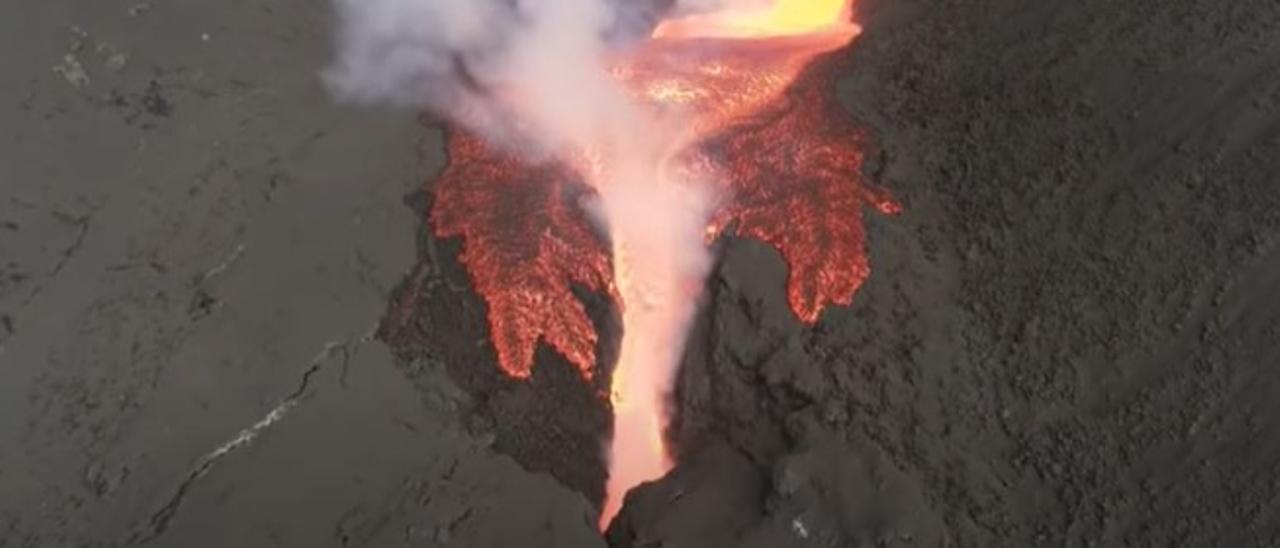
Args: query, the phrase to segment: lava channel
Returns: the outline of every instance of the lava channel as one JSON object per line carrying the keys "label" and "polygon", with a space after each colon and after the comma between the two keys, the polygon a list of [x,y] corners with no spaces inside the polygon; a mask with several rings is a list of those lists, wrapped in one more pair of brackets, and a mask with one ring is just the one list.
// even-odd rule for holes
{"label": "lava channel", "polygon": [[[610,73],[639,103],[655,109],[679,109],[689,121],[678,145],[654,169],[655,176],[704,182],[719,199],[709,204],[687,236],[705,244],[728,230],[766,242],[778,250],[788,266],[787,297],[797,318],[812,325],[828,305],[848,305],[869,273],[862,216],[865,205],[889,215],[901,210],[888,193],[865,180],[861,170],[866,137],[834,98],[834,82],[844,52],[861,30],[851,20],[852,0],[777,0],[771,7],[753,12],[717,12],[661,22],[647,41],[611,60]],[[622,310],[624,334],[619,359],[611,372],[614,431],[609,453],[610,473],[600,522],[603,529],[618,511],[626,490],[667,473],[671,465],[663,435],[667,419],[664,409],[672,371],[681,358],[685,324],[694,312],[702,279],[680,276],[667,244],[616,227],[608,237],[600,235],[583,209],[584,198],[617,190],[600,186],[600,170],[608,174],[614,166],[590,167],[582,162],[535,160],[489,144],[480,137],[454,127],[447,138],[448,164],[434,183],[435,200],[430,216],[436,236],[462,238],[461,262],[487,306],[488,325],[500,368],[511,377],[526,378],[531,374],[535,347],[541,340],[566,357],[587,380],[595,374],[597,334],[572,286],[610,295]],[[654,207],[669,208],[692,199],[673,186]]]}

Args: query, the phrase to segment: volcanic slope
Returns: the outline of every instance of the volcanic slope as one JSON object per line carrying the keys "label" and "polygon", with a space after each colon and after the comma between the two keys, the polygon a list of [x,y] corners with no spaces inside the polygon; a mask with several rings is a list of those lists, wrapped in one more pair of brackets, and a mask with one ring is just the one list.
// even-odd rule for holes
{"label": "volcanic slope", "polygon": [[[810,329],[797,322],[787,306],[783,262],[769,247],[749,240],[724,241],[685,360],[673,433],[682,463],[668,479],[636,492],[609,538],[614,546],[1113,546],[1280,546],[1278,482],[1279,208],[1280,5],[1267,1],[861,0],[864,27],[839,95],[880,151],[868,151],[867,173],[904,203],[901,216],[866,216],[872,272],[849,309],[831,309]],[[0,97],[0,358],[0,546],[601,546],[590,511],[603,480],[600,439],[609,417],[569,362],[540,347],[530,382],[504,380],[486,343],[484,309],[456,261],[457,242],[432,240],[397,198],[441,167],[443,141],[402,113],[372,115],[333,105],[314,73],[329,60],[331,36],[323,2],[114,5],[52,0],[0,5],[0,33],[21,45],[0,51],[10,78]],[[395,356],[367,336],[395,282],[431,295],[408,331],[383,333]],[[610,364],[618,331],[604,298],[582,294],[602,343],[597,362]],[[248,441],[217,452],[282,405],[290,410]],[[409,277],[410,241],[417,232],[419,255]],[[407,201],[422,212],[429,200],[419,193]]]}
{"label": "volcanic slope", "polygon": [[[1271,546],[1278,542],[1280,440],[1272,365],[1280,354],[1280,248],[1279,143],[1280,7],[1264,2],[1182,4],[1175,9],[1159,2],[1045,2],[1032,7],[1010,1],[924,3],[885,0],[860,5],[865,26],[839,96],[880,145],[867,172],[902,199],[906,211],[896,219],[868,218],[871,276],[850,308],[829,311],[813,329],[798,323],[786,308],[784,266],[776,254],[750,239],[724,241],[719,265],[708,283],[708,303],[691,338],[677,397],[679,418],[672,433],[682,464],[666,480],[636,491],[608,536],[611,544],[798,546],[836,542],[963,546],[1114,545]],[[548,413],[532,430],[505,425],[491,412],[480,412],[520,462],[551,473],[594,498],[598,456],[580,456],[581,465],[554,464],[538,450],[571,433],[571,455],[584,450],[601,417],[557,425],[552,416],[595,416],[567,411],[569,404],[529,404]],[[541,368],[570,370],[556,355],[540,353]]]}

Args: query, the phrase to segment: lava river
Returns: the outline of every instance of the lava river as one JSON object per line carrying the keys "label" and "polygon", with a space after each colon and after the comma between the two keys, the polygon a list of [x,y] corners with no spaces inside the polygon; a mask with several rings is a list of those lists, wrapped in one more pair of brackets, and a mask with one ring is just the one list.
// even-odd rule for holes
{"label": "lava river", "polygon": [[609,73],[644,110],[677,114],[680,125],[654,125],[658,140],[638,135],[634,147],[647,147],[641,161],[620,166],[608,149],[589,146],[551,160],[529,158],[456,127],[448,133],[448,164],[435,182],[431,223],[436,236],[462,238],[461,261],[483,301],[500,368],[514,378],[531,375],[535,347],[541,340],[566,357],[587,379],[595,375],[598,336],[573,287],[610,295],[622,316],[623,337],[618,362],[609,370],[615,429],[607,452],[610,471],[600,523],[603,528],[616,513],[627,490],[664,474],[671,467],[664,440],[666,395],[682,353],[686,326],[695,313],[706,265],[682,251],[691,246],[703,247],[727,230],[768,243],[779,251],[790,269],[786,292],[794,313],[812,324],[828,304],[848,305],[869,272],[862,215],[865,205],[884,213],[897,213],[899,205],[860,175],[865,137],[834,98],[834,79],[842,54],[860,31],[852,21],[850,0],[777,0],[772,6],[749,12],[718,12],[662,21],[646,40],[608,60]]}

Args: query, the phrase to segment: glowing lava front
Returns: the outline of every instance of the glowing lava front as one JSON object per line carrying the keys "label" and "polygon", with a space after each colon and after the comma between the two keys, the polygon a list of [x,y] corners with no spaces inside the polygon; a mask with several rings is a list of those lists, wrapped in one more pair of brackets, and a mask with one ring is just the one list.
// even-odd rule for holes
{"label": "glowing lava front", "polygon": [[[823,55],[848,45],[861,29],[850,22],[851,0],[778,0],[755,11],[723,11],[668,20],[658,26],[649,40],[611,60],[611,74],[656,118],[682,120],[677,132],[656,128],[658,139],[637,137],[635,146],[647,147],[640,165],[607,165],[615,155],[589,147],[572,159],[556,162],[536,161],[490,146],[476,136],[455,129],[449,136],[449,163],[436,182],[432,217],[437,236],[464,238],[461,260],[488,306],[488,321],[501,368],[514,378],[529,376],[536,344],[543,339],[590,379],[596,363],[597,334],[570,285],[612,295],[621,310],[624,332],[619,358],[611,376],[614,431],[608,453],[610,471],[600,525],[606,528],[630,488],[665,474],[671,465],[664,441],[665,403],[682,353],[686,328],[695,313],[706,264],[684,250],[715,238],[728,227],[777,247],[789,267],[788,301],[800,320],[814,323],[828,303],[847,305],[869,272],[861,216],[864,204],[894,214],[900,206],[860,176],[863,138],[833,98],[834,55]],[[593,197],[608,223],[608,242],[595,233],[581,203]]]}

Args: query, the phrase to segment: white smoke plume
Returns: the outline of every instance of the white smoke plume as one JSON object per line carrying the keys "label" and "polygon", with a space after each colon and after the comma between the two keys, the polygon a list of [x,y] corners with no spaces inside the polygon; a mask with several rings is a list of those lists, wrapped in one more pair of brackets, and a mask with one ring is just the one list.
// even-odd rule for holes
{"label": "white smoke plume", "polygon": [[547,147],[595,138],[602,125],[613,124],[632,114],[600,63],[604,54],[647,31],[657,15],[652,3],[620,0],[335,0],[337,19],[337,58],[323,76],[338,98],[360,103],[421,107],[502,143],[517,139]]}
{"label": "white smoke plume", "polygon": [[614,486],[623,490],[664,473],[668,466],[660,441],[665,399],[681,357],[685,335],[696,310],[697,296],[711,261],[702,240],[713,200],[708,186],[677,180],[665,164],[684,143],[679,123],[639,103],[609,75],[605,57],[647,37],[660,16],[761,3],[763,0],[637,0],[336,0],[338,42],[336,62],[323,75],[337,96],[350,101],[422,108],[498,143],[553,156],[589,149],[600,155],[601,171],[583,175],[597,191],[599,201],[590,208],[608,230],[613,250],[615,276],[623,301],[624,341],[613,382],[627,384],[628,401],[615,398],[615,440],[608,453],[611,461],[610,495],[604,518],[611,516],[619,502]]}
{"label": "white smoke plume", "polygon": [[[601,64],[604,55],[645,37],[660,18],[733,7],[737,9],[767,6],[772,0],[334,0],[337,23],[336,62],[323,73],[324,80],[339,98],[357,103],[420,107],[502,142],[517,136],[542,143],[563,142],[565,132],[589,131],[590,126],[630,115]],[[554,121],[526,119],[552,117]]]}

